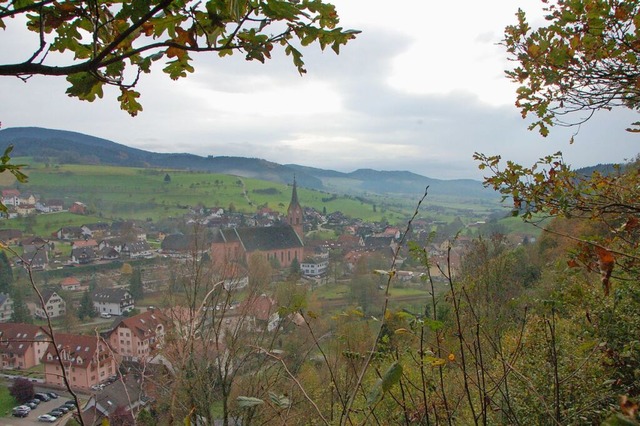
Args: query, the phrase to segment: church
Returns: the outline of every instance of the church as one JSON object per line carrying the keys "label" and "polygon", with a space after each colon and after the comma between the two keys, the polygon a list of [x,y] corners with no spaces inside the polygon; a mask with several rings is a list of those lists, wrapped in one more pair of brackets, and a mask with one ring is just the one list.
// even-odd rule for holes
{"label": "church", "polygon": [[287,211],[287,225],[264,227],[245,227],[221,229],[214,234],[211,250],[214,261],[219,264],[227,264],[237,262],[245,264],[254,253],[258,253],[271,262],[279,265],[284,268],[290,266],[296,258],[298,263],[302,262],[304,254],[304,247],[303,210],[298,200],[296,183],[294,179],[291,201]]}

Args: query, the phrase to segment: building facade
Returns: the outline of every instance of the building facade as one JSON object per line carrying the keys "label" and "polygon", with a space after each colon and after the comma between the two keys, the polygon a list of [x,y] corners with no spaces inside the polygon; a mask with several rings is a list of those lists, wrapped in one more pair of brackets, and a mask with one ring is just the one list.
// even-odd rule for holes
{"label": "building facade", "polygon": [[41,327],[32,324],[16,323],[4,323],[0,325],[0,352],[3,369],[28,369],[40,364],[44,353],[51,340]]}
{"label": "building facade", "polygon": [[171,325],[171,320],[158,310],[151,309],[140,314],[120,320],[114,328],[109,332],[108,337],[110,345],[122,360],[129,361],[142,361],[150,359],[155,355],[155,351],[162,345],[167,328]]}
{"label": "building facade", "polygon": [[47,315],[45,313],[45,309],[48,314],[49,318],[56,318],[62,316],[66,313],[66,303],[62,297],[58,295],[55,291],[47,290],[42,291],[42,295],[44,302],[44,308],[38,304],[35,311],[35,316],[42,319],[46,319]]}
{"label": "building facade", "polygon": [[69,383],[72,388],[87,390],[92,386],[101,383],[117,372],[116,362],[111,350],[103,339],[94,335],[76,335],[61,333],[56,333],[57,348],[60,355],[60,359],[52,343],[49,344],[42,359],[44,365],[45,383],[53,386],[64,387],[64,382],[60,362],[61,358]]}
{"label": "building facade", "polygon": [[128,290],[121,288],[110,288],[96,291],[92,294],[92,300],[95,310],[99,313],[108,313],[112,315],[121,315],[125,312],[133,310],[135,306],[135,302],[131,294]]}

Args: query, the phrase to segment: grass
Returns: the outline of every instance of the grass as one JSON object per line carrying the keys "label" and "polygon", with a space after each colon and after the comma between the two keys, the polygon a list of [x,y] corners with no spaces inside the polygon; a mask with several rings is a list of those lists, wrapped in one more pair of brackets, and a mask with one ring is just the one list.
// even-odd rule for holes
{"label": "grass", "polygon": [[[227,210],[232,203],[237,210],[247,213],[255,212],[259,206],[266,206],[281,213],[285,213],[291,197],[291,185],[213,173],[181,170],[132,168],[98,165],[59,165],[47,167],[28,158],[20,158],[15,161],[27,165],[24,171],[29,177],[29,183],[16,185],[21,191],[32,192],[44,198],[62,199],[67,207],[76,200],[87,204],[93,215],[83,216],[61,213],[36,216],[36,220],[10,220],[11,227],[24,230],[28,227],[38,234],[47,235],[63,226],[80,225],[85,223],[121,219],[158,220],[183,216],[189,206],[221,207]],[[420,194],[410,197],[403,195],[395,196],[391,194],[342,195],[334,196],[326,192],[297,188],[301,205],[329,213],[339,211],[350,217],[371,221],[387,220],[390,224],[403,225],[415,208]],[[455,194],[451,196],[429,197],[421,214],[424,218],[449,222],[457,216],[466,217],[469,221],[480,220],[499,205],[483,200],[463,199]],[[170,176],[170,182],[163,181],[166,174]],[[5,187],[12,183],[4,180]]]}
{"label": "grass", "polygon": [[[24,230],[28,225],[36,232],[45,234],[53,232],[61,227],[118,218],[157,221],[164,218],[182,216],[186,211],[187,206],[203,205],[207,207],[221,207],[227,209],[232,203],[238,211],[255,212],[258,206],[265,205],[284,214],[291,198],[291,185],[212,173],[177,170],[146,169],[95,165],[60,165],[49,167],[23,159],[29,166],[24,169],[29,177],[28,184],[17,184],[18,189],[35,193],[46,199],[62,199],[67,206],[76,201],[86,203],[93,216],[79,216],[66,213],[37,216],[34,224],[33,219],[12,221],[12,227]],[[350,196],[339,196],[334,199],[328,193],[300,188],[297,193],[303,206],[313,207],[320,211],[326,208],[327,212],[340,211],[349,216],[378,221],[384,218],[393,223],[403,220],[410,212],[407,202],[357,199]],[[164,182],[165,173],[170,175],[172,181]],[[377,204],[376,212],[372,207]],[[249,201],[244,195],[245,190]]]}
{"label": "grass", "polygon": [[319,299],[332,300],[336,300],[343,299],[348,293],[349,289],[348,285],[344,284],[328,284],[318,288],[315,293]]}
{"label": "grass", "polygon": [[11,409],[18,404],[14,397],[10,395],[8,387],[10,385],[6,382],[4,382],[3,386],[0,386],[0,416],[9,416],[11,413]]}

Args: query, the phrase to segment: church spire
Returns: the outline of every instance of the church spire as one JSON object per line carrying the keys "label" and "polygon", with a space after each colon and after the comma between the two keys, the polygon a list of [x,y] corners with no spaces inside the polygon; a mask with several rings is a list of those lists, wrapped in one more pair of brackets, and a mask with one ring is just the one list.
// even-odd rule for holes
{"label": "church spire", "polygon": [[291,201],[288,208],[287,213],[287,220],[289,225],[293,227],[300,240],[303,241],[304,232],[303,223],[303,210],[299,203],[298,199],[297,190],[297,184],[294,176]]}
{"label": "church spire", "polygon": [[293,185],[292,196],[291,200],[290,205],[298,205],[299,207],[299,203],[297,193],[297,186],[296,182],[295,175],[294,176]]}

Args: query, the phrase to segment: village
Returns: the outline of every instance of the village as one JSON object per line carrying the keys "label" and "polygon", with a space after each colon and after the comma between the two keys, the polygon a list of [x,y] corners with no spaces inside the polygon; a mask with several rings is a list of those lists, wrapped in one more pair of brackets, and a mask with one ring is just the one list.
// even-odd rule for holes
{"label": "village", "polygon": [[[406,252],[397,250],[404,233],[399,227],[349,218],[339,212],[324,214],[300,205],[295,182],[286,216],[263,206],[253,215],[218,208],[190,209],[183,221],[195,231],[188,233],[166,233],[147,221],[87,222],[80,226],[62,226],[50,235],[33,235],[8,227],[0,228],[0,240],[14,255],[8,260],[15,270],[34,274],[34,286],[39,291],[27,294],[23,301],[36,324],[16,321],[16,302],[9,291],[0,295],[0,348],[3,369],[19,376],[24,371],[42,370],[36,380],[44,386],[64,391],[66,378],[60,372],[63,363],[69,387],[89,396],[83,413],[94,423],[113,414],[122,404],[104,402],[118,399],[118,386],[129,386],[128,394],[139,396],[125,405],[128,411],[154,400],[153,391],[126,377],[128,371],[150,365],[172,368],[162,347],[167,335],[183,329],[186,315],[191,322],[208,314],[208,304],[202,306],[202,312],[185,312],[185,307],[158,300],[158,306],[141,305],[140,295],[161,294],[177,284],[168,270],[195,260],[208,259],[217,270],[224,270],[221,282],[226,290],[240,292],[249,285],[249,259],[256,254],[268,262],[272,271],[268,281],[274,284],[296,271],[298,284],[316,288],[331,281],[347,280],[360,263],[370,258],[389,264],[395,255],[398,281],[420,285],[423,269],[403,269]],[[241,327],[245,330],[273,332],[286,320],[278,315],[280,307],[271,293],[245,294],[243,299],[210,305],[215,314],[226,317],[225,330]],[[4,189],[1,198],[7,208],[6,219],[67,211],[79,215],[86,215],[86,205],[77,201],[66,207],[58,200],[43,201],[32,194],[22,194],[14,189]],[[434,224],[417,218],[411,225],[412,239],[426,239]],[[93,332],[85,327],[78,334],[68,324],[70,315],[78,315],[95,323]],[[318,228],[335,230],[338,237],[332,240],[310,239],[305,236]],[[430,255],[447,256],[447,245],[430,245]],[[450,258],[456,263],[467,239],[462,237]],[[54,335],[57,351],[46,324],[50,320],[57,325]],[[140,289],[134,290],[131,277],[136,275]],[[46,284],[39,281],[41,276],[46,276]]]}

